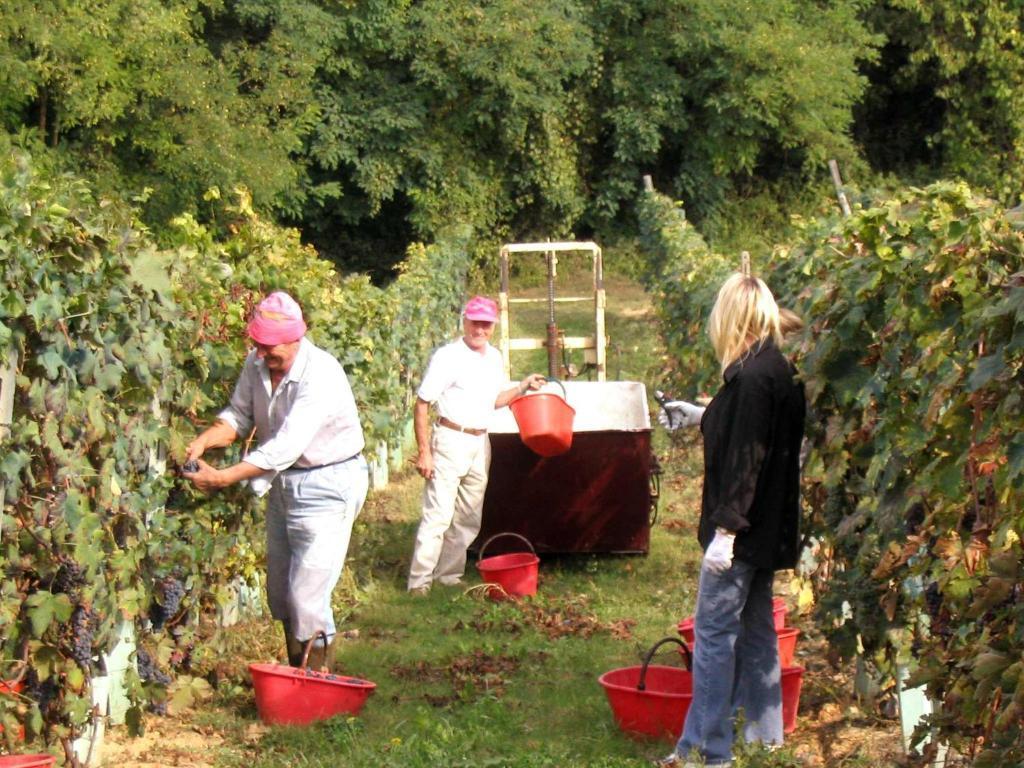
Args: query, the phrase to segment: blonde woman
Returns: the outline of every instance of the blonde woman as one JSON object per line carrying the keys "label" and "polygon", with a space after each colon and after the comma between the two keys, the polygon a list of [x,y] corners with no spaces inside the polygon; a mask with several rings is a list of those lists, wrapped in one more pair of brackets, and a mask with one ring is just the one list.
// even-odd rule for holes
{"label": "blonde woman", "polygon": [[664,767],[731,766],[735,720],[742,710],[743,741],[782,744],[781,678],[773,618],[772,593],[774,571],[796,566],[799,552],[799,457],[805,419],[805,395],[793,367],[781,351],[780,311],[768,287],[760,279],[734,273],[720,289],[707,326],[724,381],[700,420],[704,443],[704,485],[698,537],[704,552],[698,586],[693,663],[693,696],[683,733],[673,753],[656,764]]}
{"label": "blonde woman", "polygon": [[[700,425],[706,407],[681,400],[662,401],[658,416],[658,420],[668,431]],[[804,324],[802,318],[791,310],[779,306],[780,332],[784,340],[804,329]]]}

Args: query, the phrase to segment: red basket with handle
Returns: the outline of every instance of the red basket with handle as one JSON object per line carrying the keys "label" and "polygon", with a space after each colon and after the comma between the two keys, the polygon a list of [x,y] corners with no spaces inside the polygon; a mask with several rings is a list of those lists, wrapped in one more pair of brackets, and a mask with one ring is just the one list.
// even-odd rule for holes
{"label": "red basket with handle", "polygon": [[[516,533],[504,532],[493,535],[484,542],[479,551],[477,567],[484,582],[495,586],[487,590],[487,597],[496,600],[536,595],[540,559],[530,542],[524,537]],[[485,548],[495,539],[502,536],[511,536],[522,540],[531,551],[484,557]]]}
{"label": "red basket with handle", "polygon": [[[641,665],[612,670],[600,676],[599,682],[604,689],[616,723],[623,732],[632,735],[663,739],[674,743],[681,735],[692,699],[692,678],[690,658],[685,645],[678,638],[669,637],[661,640],[648,651]],[[687,669],[649,664],[655,651],[667,642],[680,644]]]}
{"label": "red basket with handle", "polygon": [[308,641],[299,669],[281,664],[252,663],[249,667],[253,682],[257,710],[262,721],[268,724],[302,725],[344,714],[358,714],[377,684],[359,678],[307,670],[308,657],[314,642],[321,636],[327,645],[327,635],[321,630]]}
{"label": "red basket with handle", "polygon": [[[780,668],[791,667],[794,661],[796,646],[800,633],[800,629],[789,627],[780,627],[776,623],[776,631]],[[689,649],[693,649],[695,643],[694,622],[694,617],[687,617],[679,622],[677,629],[684,640]]]}
{"label": "red basket with handle", "polygon": [[536,392],[519,396],[508,404],[517,423],[522,441],[529,448],[542,457],[551,457],[567,452],[572,445],[573,425],[575,411],[567,402],[564,385],[555,379],[547,380],[562,387],[562,395],[542,392]]}
{"label": "red basket with handle", "polygon": [[783,667],[781,677],[783,724],[783,734],[789,734],[796,730],[799,701],[802,686],[804,668],[799,666]]}

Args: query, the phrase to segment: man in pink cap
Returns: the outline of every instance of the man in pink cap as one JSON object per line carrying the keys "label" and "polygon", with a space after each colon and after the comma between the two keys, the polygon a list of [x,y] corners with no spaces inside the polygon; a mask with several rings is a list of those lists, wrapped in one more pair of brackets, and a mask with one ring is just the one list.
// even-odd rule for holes
{"label": "man in pink cap", "polygon": [[[494,409],[504,406],[529,389],[538,389],[545,381],[540,374],[531,374],[516,385],[506,388],[501,355],[489,342],[498,318],[496,302],[477,295],[468,301],[462,314],[463,336],[435,351],[419,388],[414,409],[414,427],[418,448],[417,470],[426,480],[423,498],[421,522],[418,529],[407,585],[411,593],[426,594],[435,581],[443,585],[459,585],[464,573],[468,548],[479,532],[490,457],[490,447],[486,431]],[[430,406],[436,405],[437,416],[434,430],[430,430]]]}
{"label": "man in pink cap", "polygon": [[[314,668],[330,665],[335,626],[330,595],[342,571],[353,523],[365,499],[368,486],[368,467],[362,456],[364,438],[350,384],[340,362],[305,338],[306,328],[299,305],[287,294],[276,290],[258,304],[246,328],[255,348],[248,354],[228,407],[221,411],[214,425],[202,432],[186,449],[191,471],[182,473],[206,493],[246,480],[255,494],[267,496],[267,590],[271,614],[284,624],[289,663],[299,666],[306,642],[316,639],[307,663]],[[239,437],[246,438],[255,430],[258,446],[237,463],[218,470],[200,459],[208,449],[227,446]]]}

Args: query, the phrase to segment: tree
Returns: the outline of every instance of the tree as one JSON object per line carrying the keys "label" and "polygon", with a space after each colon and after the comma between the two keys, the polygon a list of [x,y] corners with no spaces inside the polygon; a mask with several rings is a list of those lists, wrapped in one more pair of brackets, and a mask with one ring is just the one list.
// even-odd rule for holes
{"label": "tree", "polygon": [[[881,0],[870,14],[873,26],[888,37],[882,67],[873,73],[875,81],[861,124],[861,133],[867,137],[872,159],[904,173],[915,170],[916,163],[925,162],[930,175],[949,174],[985,187],[1005,202],[1017,202],[1024,179],[1021,158],[1024,150],[1024,10],[1020,3],[1003,0],[966,1]],[[902,138],[892,147],[893,130],[903,127]],[[901,119],[893,127],[891,118],[895,115]]]}
{"label": "tree", "polygon": [[862,3],[772,1],[753,7],[742,0],[686,0],[627,2],[621,0],[594,0],[595,35],[607,43],[593,115],[606,115],[589,159],[597,192],[594,214],[607,219],[617,214],[626,199],[633,199],[640,173],[652,171],[661,188],[686,201],[695,222],[715,212],[728,198],[770,185],[819,175],[827,157],[851,157],[857,154],[849,135],[853,108],[866,86],[857,64],[874,56],[876,41],[857,17]]}
{"label": "tree", "polygon": [[[583,211],[584,197],[575,132],[573,86],[592,64],[595,50],[579,8],[568,0],[538,3],[521,0],[452,3],[435,0],[412,4],[376,0],[347,8],[340,16],[344,26],[320,71],[318,92],[324,111],[307,145],[313,183],[303,218],[313,226],[314,240],[329,254],[351,245],[352,231],[376,219],[388,222],[380,234],[407,232],[428,238],[452,221],[462,221],[495,235],[506,231],[567,233]],[[402,249],[391,243],[396,257]]]}
{"label": "tree", "polygon": [[0,16],[0,115],[9,132],[31,124],[47,142],[96,175],[102,188],[120,193],[152,189],[147,208],[149,221],[161,224],[176,213],[197,208],[206,189],[247,183],[260,203],[269,204],[295,188],[300,172],[291,157],[314,105],[309,82],[311,70],[301,50],[272,35],[252,41],[220,41],[216,48],[203,38],[205,30],[229,12],[221,3],[202,0],[102,0],[94,3],[12,0]]}

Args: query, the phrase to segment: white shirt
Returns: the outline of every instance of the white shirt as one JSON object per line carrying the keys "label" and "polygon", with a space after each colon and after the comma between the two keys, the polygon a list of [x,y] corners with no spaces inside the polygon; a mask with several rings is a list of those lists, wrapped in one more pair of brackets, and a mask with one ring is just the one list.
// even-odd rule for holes
{"label": "white shirt", "polygon": [[256,350],[251,351],[247,357],[229,405],[218,417],[232,426],[240,437],[245,438],[255,425],[258,447],[244,457],[245,461],[273,473],[255,479],[265,482],[253,483],[253,490],[265,490],[263,485],[279,472],[292,467],[314,467],[338,462],[358,454],[364,448],[364,438],[351,388],[341,364],[330,354],[303,337],[293,363],[275,390],[271,391],[270,373],[264,361],[256,357]]}
{"label": "white shirt", "polygon": [[436,350],[430,361],[424,378],[417,392],[418,397],[427,402],[437,403],[438,414],[465,428],[486,429],[490,422],[495,408],[495,402],[505,383],[503,364],[500,352],[490,344],[486,344],[482,352],[475,351],[468,346],[462,337]]}

